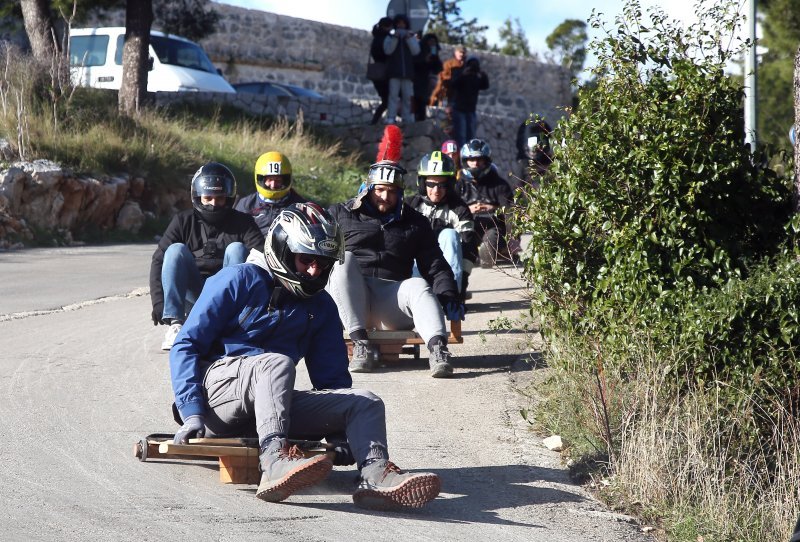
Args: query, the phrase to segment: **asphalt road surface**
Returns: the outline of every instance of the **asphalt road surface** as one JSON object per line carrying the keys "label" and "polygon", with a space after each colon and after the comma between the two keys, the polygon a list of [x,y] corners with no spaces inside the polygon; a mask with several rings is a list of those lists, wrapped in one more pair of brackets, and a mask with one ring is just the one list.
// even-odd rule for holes
{"label": "asphalt road surface", "polygon": [[[406,513],[371,512],[354,507],[351,497],[356,470],[339,466],[324,483],[276,505],[256,499],[254,485],[221,485],[215,462],[139,461],[132,456],[133,443],[151,432],[174,432],[167,355],[159,350],[165,328],[151,325],[147,275],[154,244],[103,247],[29,250],[0,253],[0,501],[0,540],[162,540],[409,541],[648,541],[631,518],[608,511],[566,476],[557,453],[546,450],[517,412],[529,402],[513,390],[526,384],[536,369],[520,360],[531,353],[524,333],[496,334],[487,331],[489,320],[502,316],[514,319],[526,308],[521,284],[515,269],[476,270],[471,283],[473,294],[464,328],[464,345],[454,345],[456,374],[452,380],[430,379],[426,361],[408,357],[374,373],[354,375],[355,386],[376,391],[386,402],[391,458],[404,469],[436,471],[444,481],[442,495],[423,509]],[[303,369],[297,387],[310,387]]]}

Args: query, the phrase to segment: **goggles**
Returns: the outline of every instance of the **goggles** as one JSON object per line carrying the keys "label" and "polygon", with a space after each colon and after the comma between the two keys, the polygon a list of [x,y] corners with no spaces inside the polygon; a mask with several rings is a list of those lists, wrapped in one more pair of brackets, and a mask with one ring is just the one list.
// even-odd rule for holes
{"label": "goggles", "polygon": [[298,259],[303,265],[308,266],[313,265],[319,269],[324,271],[332,267],[336,260],[324,257],[320,257],[312,255],[306,254],[298,254]]}
{"label": "goggles", "polygon": [[425,182],[425,186],[428,188],[439,188],[443,190],[447,188],[447,186],[446,182],[426,181]]}

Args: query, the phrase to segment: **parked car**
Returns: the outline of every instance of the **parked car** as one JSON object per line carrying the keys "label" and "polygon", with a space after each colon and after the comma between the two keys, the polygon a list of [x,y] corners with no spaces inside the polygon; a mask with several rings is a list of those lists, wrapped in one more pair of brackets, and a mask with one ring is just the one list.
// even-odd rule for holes
{"label": "parked car", "polygon": [[[214,66],[200,45],[185,38],[151,30],[149,58],[150,62],[147,91],[151,92],[166,91],[206,91],[231,93],[236,92]],[[125,31],[124,27],[74,29],[70,31],[69,56],[73,81],[78,85],[98,88],[119,89],[122,81],[122,59]]]}
{"label": "parked car", "polygon": [[316,91],[293,85],[273,82],[248,82],[246,83],[238,83],[233,85],[237,92],[241,92],[258,94],[270,96],[286,96],[307,97],[315,99],[320,99],[324,97]]}

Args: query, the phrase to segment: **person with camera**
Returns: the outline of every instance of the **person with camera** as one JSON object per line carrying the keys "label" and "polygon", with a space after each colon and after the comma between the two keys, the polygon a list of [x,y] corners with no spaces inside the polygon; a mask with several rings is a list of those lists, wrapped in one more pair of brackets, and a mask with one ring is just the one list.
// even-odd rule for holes
{"label": "person with camera", "polygon": [[[372,30],[372,34],[373,38],[371,43],[370,54],[374,62],[379,63],[384,63],[388,60],[383,48],[384,41],[392,29],[393,25],[392,19],[388,17],[382,17]],[[373,85],[381,101],[374,112],[371,124],[376,125],[388,108],[389,81],[385,78],[381,79],[372,79]]]}
{"label": "person with camera", "polygon": [[430,33],[423,36],[421,43],[421,53],[414,58],[414,94],[413,99],[415,120],[422,121],[426,119],[426,109],[433,89],[443,66],[439,55],[440,47],[438,39],[435,34]]}
{"label": "person with camera", "polygon": [[409,30],[409,22],[405,14],[396,14],[393,20],[394,28],[384,40],[384,51],[387,56],[387,72],[389,80],[389,87],[388,104],[386,124],[395,124],[399,104],[402,118],[404,123],[414,123],[414,117],[411,110],[411,100],[413,95],[414,57],[420,53],[420,44],[414,33]]}
{"label": "person with camera", "polygon": [[476,56],[469,56],[466,61],[463,68],[454,70],[450,85],[450,90],[453,96],[453,108],[452,115],[454,136],[460,148],[475,137],[477,125],[477,118],[476,109],[480,91],[489,89],[489,80],[487,74],[480,69],[480,62]]}
{"label": "person with camera", "polygon": [[236,179],[228,167],[216,162],[210,162],[200,167],[191,180],[191,197],[193,208],[180,212],[173,218],[161,238],[152,258],[150,272],[150,293],[152,305],[152,318],[154,325],[163,324],[168,326],[161,348],[166,351],[171,349],[191,307],[199,296],[206,279],[222,268],[244,262],[250,249],[263,249],[264,237],[253,217],[233,209],[233,204],[236,194]]}

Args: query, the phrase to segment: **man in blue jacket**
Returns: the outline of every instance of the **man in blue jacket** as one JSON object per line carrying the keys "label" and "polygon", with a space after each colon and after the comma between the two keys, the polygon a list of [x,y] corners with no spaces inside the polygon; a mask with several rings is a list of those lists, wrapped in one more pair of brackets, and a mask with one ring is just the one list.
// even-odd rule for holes
{"label": "man in blue jacket", "polygon": [[[437,496],[441,485],[437,475],[430,473],[405,473],[388,460],[384,405],[380,398],[365,390],[353,390],[337,307],[329,295],[323,290],[334,263],[343,260],[344,240],[338,224],[318,204],[294,204],[280,213],[268,232],[264,254],[254,250],[244,265],[226,268],[209,280],[178,336],[170,354],[170,368],[176,405],[184,424],[175,436],[175,443],[186,443],[190,437],[208,435],[222,436],[243,435],[255,429],[259,437],[261,478],[256,497],[271,502],[281,501],[300,489],[319,482],[329,474],[333,463],[325,454],[307,458],[286,439],[316,439],[333,434],[344,434],[361,473],[353,500],[360,507],[382,509],[420,507]],[[294,390],[297,363],[304,358],[314,390]]]}

